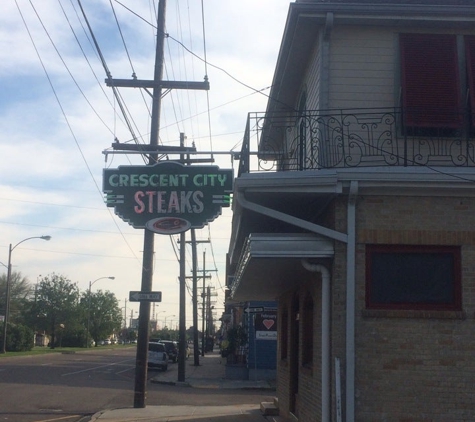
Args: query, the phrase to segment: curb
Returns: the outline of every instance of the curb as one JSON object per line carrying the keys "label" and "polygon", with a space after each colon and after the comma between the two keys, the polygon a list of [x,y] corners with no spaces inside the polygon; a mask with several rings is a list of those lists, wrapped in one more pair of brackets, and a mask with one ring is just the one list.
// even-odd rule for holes
{"label": "curb", "polygon": [[94,422],[98,420],[101,415],[109,411],[110,411],[114,409],[106,409],[97,412],[90,417],[89,422]]}
{"label": "curb", "polygon": [[152,378],[149,381],[154,384],[168,385],[177,386],[192,387],[192,385],[188,382],[180,382],[160,380],[156,380]]}

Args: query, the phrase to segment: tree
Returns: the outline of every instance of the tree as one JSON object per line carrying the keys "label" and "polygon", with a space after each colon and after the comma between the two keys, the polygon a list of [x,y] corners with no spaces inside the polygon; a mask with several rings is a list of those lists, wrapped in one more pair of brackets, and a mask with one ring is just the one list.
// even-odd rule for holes
{"label": "tree", "polygon": [[86,292],[82,294],[81,303],[82,315],[86,315],[86,324],[89,328],[89,334],[94,341],[96,346],[101,339],[104,339],[120,331],[122,323],[122,313],[117,299],[112,292],[99,290],[96,292]]}
{"label": "tree", "polygon": [[[11,322],[18,322],[25,313],[25,309],[28,309],[28,300],[33,292],[32,287],[27,278],[22,276],[21,272],[12,272],[10,282],[10,306],[9,317]],[[4,316],[5,307],[7,273],[0,275],[0,314]]]}
{"label": "tree", "polygon": [[39,282],[36,294],[35,312],[39,319],[38,324],[43,326],[44,330],[51,335],[51,348],[55,348],[57,330],[66,327],[77,324],[79,308],[78,307],[79,291],[77,285],[64,276],[54,274],[44,277]]}

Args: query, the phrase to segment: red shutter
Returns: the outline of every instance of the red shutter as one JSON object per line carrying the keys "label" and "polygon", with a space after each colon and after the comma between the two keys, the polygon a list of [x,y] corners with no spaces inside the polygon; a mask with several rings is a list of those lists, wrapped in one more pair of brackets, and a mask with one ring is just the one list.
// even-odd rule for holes
{"label": "red shutter", "polygon": [[467,68],[468,84],[470,95],[470,102],[472,115],[471,118],[472,126],[475,127],[475,36],[465,36],[466,56]]}
{"label": "red shutter", "polygon": [[455,35],[422,34],[400,34],[403,100],[406,126],[413,127],[440,128],[459,128],[463,122],[463,117],[460,111],[460,103],[459,74],[457,56],[457,45]]}

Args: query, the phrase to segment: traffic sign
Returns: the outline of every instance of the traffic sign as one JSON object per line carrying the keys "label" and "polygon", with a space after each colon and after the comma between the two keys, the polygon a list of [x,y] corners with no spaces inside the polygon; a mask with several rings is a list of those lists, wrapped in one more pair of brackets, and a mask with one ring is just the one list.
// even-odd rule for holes
{"label": "traffic sign", "polygon": [[249,307],[245,309],[244,312],[249,313],[257,313],[262,312],[264,311],[264,307]]}
{"label": "traffic sign", "polygon": [[162,298],[162,292],[146,292],[134,291],[130,291],[129,294],[129,301],[134,302],[146,301],[153,302],[161,302]]}

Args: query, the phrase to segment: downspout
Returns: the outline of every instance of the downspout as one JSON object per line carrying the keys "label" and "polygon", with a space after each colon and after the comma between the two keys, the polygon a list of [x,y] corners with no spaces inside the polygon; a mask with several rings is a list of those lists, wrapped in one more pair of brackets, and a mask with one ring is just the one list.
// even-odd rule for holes
{"label": "downspout", "polygon": [[355,293],[356,237],[356,201],[358,193],[358,181],[351,181],[350,186],[348,202],[347,219],[347,233],[348,237],[347,248],[347,283],[346,306],[346,422],[354,422],[355,418]]}
{"label": "downspout", "polygon": [[321,316],[322,321],[321,342],[321,375],[322,393],[321,402],[322,414],[321,420],[325,422],[329,422],[331,419],[330,411],[331,407],[331,394],[330,396],[331,384],[330,372],[331,364],[330,357],[331,353],[330,348],[330,321],[331,317],[330,302],[330,275],[329,271],[325,266],[318,264],[313,264],[304,259],[301,261],[304,268],[312,272],[320,272],[322,281]]}

